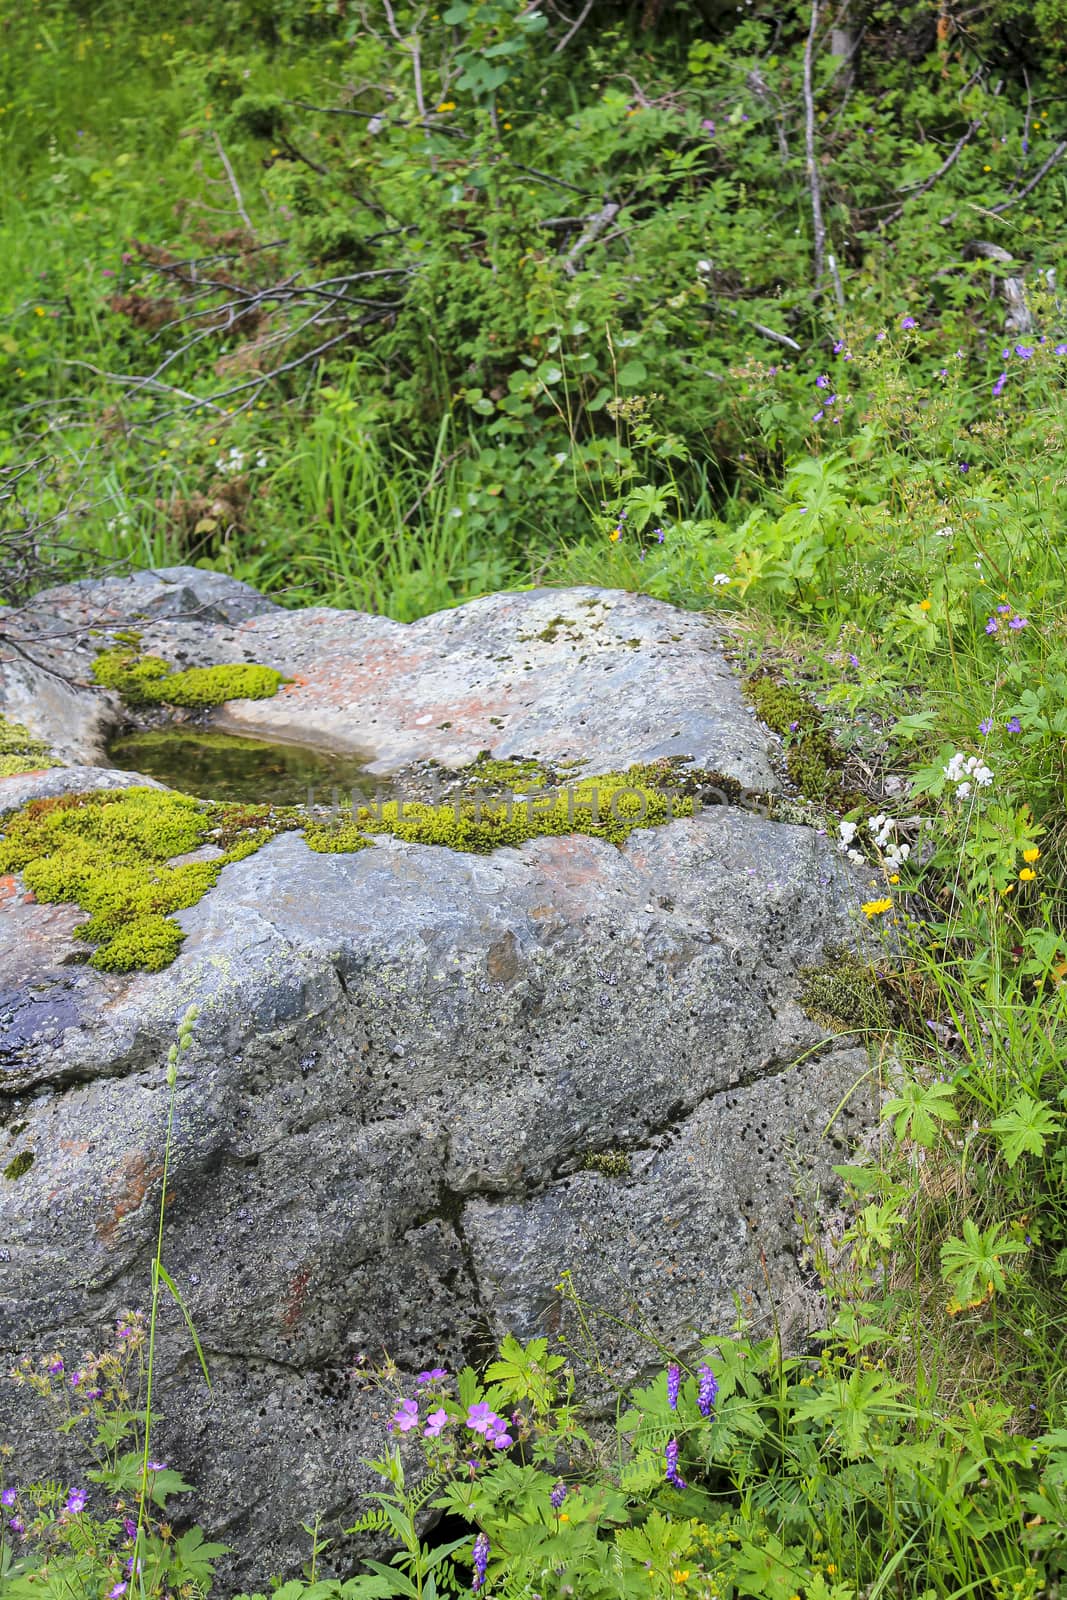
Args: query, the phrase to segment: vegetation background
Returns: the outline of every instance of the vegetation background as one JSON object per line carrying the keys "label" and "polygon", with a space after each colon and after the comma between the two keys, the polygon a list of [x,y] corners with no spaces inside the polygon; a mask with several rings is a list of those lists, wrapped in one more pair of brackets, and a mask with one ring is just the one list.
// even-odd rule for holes
{"label": "vegetation background", "polygon": [[[882,867],[886,894],[863,909],[885,935],[885,963],[865,974],[813,974],[812,1002],[840,1028],[865,1036],[887,1090],[877,1159],[841,1168],[852,1210],[834,1258],[820,1258],[829,1304],[822,1353],[791,1358],[747,1328],[707,1346],[720,1394],[711,1421],[697,1372],[673,1404],[663,1375],[621,1419],[618,1462],[586,1446],[542,1353],[518,1353],[485,1391],[472,1373],[439,1406],[458,1430],[470,1405],[530,1407],[529,1465],[499,1462],[466,1497],[427,1433],[443,1509],[478,1527],[491,1546],[426,1552],[398,1454],[383,1461],[399,1563],[348,1593],[430,1595],[474,1583],[500,1593],[795,1597],[1056,1595],[1067,1571],[1065,868],[1067,322],[1059,291],[1067,242],[1067,0],[814,0],[801,4],[580,0],[231,0],[219,5],[0,0],[0,249],[5,271],[0,330],[0,592],[8,605],[65,576],[184,561],[232,573],[295,605],[327,602],[409,619],[504,586],[589,582],[638,590],[720,615],[796,785],[846,850]],[[125,1593],[129,1526],[90,1521],[74,1490],[55,1487],[7,1508],[0,1577],[13,1594]],[[208,1586],[212,1561],[194,1541],[182,1558],[150,1525],[143,1472],[135,1537],[155,1593]],[[564,1445],[571,1453],[573,1519],[549,1495]]]}

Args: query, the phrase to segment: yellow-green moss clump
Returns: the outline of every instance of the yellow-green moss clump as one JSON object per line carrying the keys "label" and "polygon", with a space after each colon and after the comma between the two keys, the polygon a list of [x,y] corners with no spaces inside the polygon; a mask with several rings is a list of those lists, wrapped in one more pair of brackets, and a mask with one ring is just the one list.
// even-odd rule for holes
{"label": "yellow-green moss clump", "polygon": [[0,777],[4,777],[54,767],[60,764],[52,755],[48,747],[44,742],[34,738],[23,725],[9,721],[0,715]]}
{"label": "yellow-green moss clump", "polygon": [[625,772],[578,779],[539,794],[528,788],[521,797],[458,799],[446,804],[398,801],[359,807],[348,822],[312,824],[304,832],[311,849],[328,853],[364,848],[372,835],[387,834],[409,842],[438,845],[464,852],[487,853],[501,846],[517,846],[537,837],[580,833],[621,845],[634,829],[660,825],[676,817],[692,815],[694,803],[683,773],[677,777],[668,763],[634,767]]}
{"label": "yellow-green moss clump", "polygon": [[[98,945],[89,962],[108,971],[160,970],[177,956],[184,934],[169,914],[197,903],[217,879],[222,866],[255,850],[282,827],[297,826],[296,814],[272,813],[269,807],[231,806],[203,802],[172,791],[137,787],[34,801],[5,822],[5,836],[0,842],[0,872],[18,871],[39,902],[76,904],[91,914],[75,935]],[[172,860],[208,844],[220,845],[224,853],[210,860],[171,865]]]}
{"label": "yellow-green moss clump", "polygon": [[840,784],[839,772],[844,763],[842,752],[824,727],[819,709],[806,695],[768,674],[758,674],[748,679],[743,690],[762,721],[788,741],[785,753],[786,768],[790,779],[804,796],[812,800],[825,798],[832,789]]}
{"label": "yellow-green moss clump", "polygon": [[127,633],[117,637],[119,642],[98,654],[92,665],[93,676],[101,686],[117,691],[129,705],[161,704],[197,709],[212,707],[233,699],[260,699],[272,697],[284,680],[280,672],[263,665],[242,663],[176,670],[163,658],[139,652],[139,635]]}

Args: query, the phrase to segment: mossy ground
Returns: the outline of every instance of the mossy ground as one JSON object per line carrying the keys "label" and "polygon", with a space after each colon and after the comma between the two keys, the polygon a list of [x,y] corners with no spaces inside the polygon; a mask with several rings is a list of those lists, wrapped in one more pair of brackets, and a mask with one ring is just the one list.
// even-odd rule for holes
{"label": "mossy ground", "polygon": [[841,953],[822,966],[803,969],[800,974],[800,1006],[811,1018],[834,1031],[851,1030],[875,1033],[883,1033],[890,1024],[890,1005],[886,991],[872,969]]}
{"label": "mossy ground", "polygon": [[33,737],[24,726],[0,716],[0,778],[59,765],[44,742]]}
{"label": "mossy ground", "polygon": [[[545,836],[583,834],[621,845],[632,831],[693,814],[695,792],[719,775],[676,771],[677,764],[666,761],[577,781],[518,800],[510,793],[490,800],[461,798],[439,805],[398,801],[359,807],[349,821],[310,821],[303,809],[204,801],[170,790],[139,787],[37,800],[6,820],[0,844],[0,872],[20,872],[27,888],[43,903],[74,903],[91,914],[76,935],[97,945],[90,964],[107,971],[158,970],[172,962],[184,936],[171,913],[195,905],[216,882],[223,867],[256,851],[280,832],[302,827],[308,847],[320,853],[348,853],[369,847],[375,835],[390,834],[405,841],[479,853]],[[221,852],[209,859],[174,861],[212,844]],[[476,789],[486,774],[476,763],[470,770]],[[531,789],[532,766],[516,763]]]}
{"label": "mossy ground", "polygon": [[93,676],[101,686],[117,691],[130,706],[161,704],[192,709],[206,709],[234,699],[260,699],[272,697],[285,679],[276,669],[256,664],[240,663],[177,670],[162,658],[141,652],[139,635],[128,633],[118,637],[118,642],[98,654],[92,665]]}
{"label": "mossy ground", "polygon": [[785,754],[786,770],[792,783],[809,801],[826,799],[841,787],[841,770],[844,764],[843,754],[829,732],[825,729],[820,709],[804,694],[770,674],[761,673],[748,678],[744,686],[745,694],[762,721],[786,741]]}

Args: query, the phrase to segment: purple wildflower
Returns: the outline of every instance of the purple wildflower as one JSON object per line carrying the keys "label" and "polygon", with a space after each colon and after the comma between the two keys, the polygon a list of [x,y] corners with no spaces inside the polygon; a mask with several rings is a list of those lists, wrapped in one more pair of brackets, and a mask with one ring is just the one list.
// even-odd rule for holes
{"label": "purple wildflower", "polygon": [[958,461],[958,470],[964,474],[968,473],[970,469],[970,464],[965,461]]}
{"label": "purple wildflower", "polygon": [[1015,353],[1021,360],[1028,360],[1034,355],[1034,347],[1019,344],[1014,347]]}
{"label": "purple wildflower", "polygon": [[491,1547],[489,1539],[484,1532],[480,1532],[474,1543],[472,1554],[473,1578],[471,1589],[476,1594],[485,1584],[487,1566]]}
{"label": "purple wildflower", "polygon": [[790,722],[789,727],[789,732],[795,732],[800,726],[799,722],[794,720],[795,721]]}
{"label": "purple wildflower", "polygon": [[137,1531],[137,1525],[129,1516],[123,1518],[123,1526],[127,1539],[132,1540],[136,1537]]}
{"label": "purple wildflower", "polygon": [[64,1370],[64,1364],[62,1358],[57,1358],[57,1360],[49,1365],[47,1371],[52,1375],[56,1375],[61,1374]]}
{"label": "purple wildflower", "polygon": [[121,1600],[121,1598],[126,1592],[128,1586],[126,1582],[120,1581],[115,1584],[108,1592],[108,1600]]}
{"label": "purple wildflower", "polygon": [[554,1486],[550,1494],[550,1503],[554,1510],[558,1511],[566,1500],[567,1488],[564,1482],[560,1480]]}
{"label": "purple wildflower", "polygon": [[994,383],[992,390],[992,395],[994,399],[999,398],[1002,393],[1007,381],[1008,375],[1006,371],[1002,371]]}
{"label": "purple wildflower", "polygon": [[653,531],[655,531],[657,542],[661,544],[665,542],[665,532],[661,526]]}
{"label": "purple wildflower", "polygon": [[712,1369],[705,1363],[698,1368],[699,1385],[698,1394],[698,1408],[703,1416],[709,1416],[713,1408],[718,1392],[718,1384]]}
{"label": "purple wildflower", "polygon": [[985,631],[987,635],[992,635],[998,633],[998,624],[995,617],[990,616],[985,626]]}
{"label": "purple wildflower", "polygon": [[447,1370],[438,1367],[424,1371],[418,1374],[416,1381],[419,1385],[441,1380],[448,1376]]}
{"label": "purple wildflower", "polygon": [[848,660],[853,667],[858,669],[860,666],[860,661],[857,655],[850,652],[848,655]]}
{"label": "purple wildflower", "polygon": [[81,1372],[77,1371],[70,1376],[70,1383],[71,1387],[77,1387],[82,1382],[82,1376]]}
{"label": "purple wildflower", "polygon": [[824,419],[825,414],[824,410],[821,409],[812,416],[812,422],[818,422]]}
{"label": "purple wildflower", "polygon": [[918,325],[916,319],[910,316],[905,316],[901,321],[900,327],[904,330],[910,330],[915,329]]}
{"label": "purple wildflower", "polygon": [[466,1422],[466,1426],[473,1431],[485,1434],[493,1423],[498,1420],[492,1410],[486,1402],[480,1402],[469,1406]]}
{"label": "purple wildflower", "polygon": [[673,1363],[668,1366],[667,1373],[667,1399],[669,1407],[673,1410],[677,1409],[681,1380],[681,1368]]}
{"label": "purple wildflower", "polygon": [[996,611],[998,615],[1004,615],[1010,612],[1012,608],[1007,604],[1001,604],[996,607]]}
{"label": "purple wildflower", "polygon": [[22,1534],[25,1530],[25,1525],[22,1519],[18,1517],[14,1517],[9,1520],[8,1526],[15,1534]]}
{"label": "purple wildflower", "polygon": [[72,1515],[77,1515],[84,1511],[87,1497],[85,1490],[78,1488],[72,1488],[69,1492],[65,1510]]}
{"label": "purple wildflower", "polygon": [[1018,717],[1013,716],[1006,724],[1008,733],[1017,733],[1021,731],[1021,724]]}
{"label": "purple wildflower", "polygon": [[844,350],[845,345],[843,340],[837,340],[833,346],[833,353],[839,354]]}
{"label": "purple wildflower", "polygon": [[665,1447],[665,1477],[667,1482],[680,1489],[686,1488],[687,1484],[678,1471],[679,1446],[677,1440],[671,1439]]}
{"label": "purple wildflower", "polygon": [[830,387],[830,381],[827,375],[821,373],[815,380],[816,387],[822,389],[826,389]]}
{"label": "purple wildflower", "polygon": [[136,1563],[132,1555],[127,1561],[125,1565],[126,1572],[135,1573],[139,1576],[142,1571],[142,1563],[139,1558]]}
{"label": "purple wildflower", "polygon": [[1060,343],[1054,346],[1054,353],[1058,355],[1063,355],[1067,354],[1067,343]]}
{"label": "purple wildflower", "polygon": [[388,1426],[388,1432],[398,1431],[405,1433],[418,1424],[419,1418],[418,1412],[419,1404],[417,1400],[409,1400],[403,1399]]}
{"label": "purple wildflower", "polygon": [[427,1418],[427,1424],[423,1431],[425,1438],[437,1438],[448,1423],[448,1413],[442,1407],[429,1414]]}
{"label": "purple wildflower", "polygon": [[7,1508],[13,1507],[16,1501],[17,1491],[14,1487],[9,1487],[0,1494],[0,1506]]}
{"label": "purple wildflower", "polygon": [[713,136],[715,132],[715,122],[709,119],[704,119],[701,124],[703,131]]}
{"label": "purple wildflower", "polygon": [[512,1436],[505,1431],[499,1431],[499,1432],[487,1434],[487,1439],[495,1449],[500,1450],[509,1448],[514,1442]]}
{"label": "purple wildflower", "polygon": [[150,1461],[146,1464],[148,1471],[155,1472],[167,1470],[166,1463],[155,1461]]}
{"label": "purple wildflower", "polygon": [[97,1387],[86,1391],[86,1398],[93,1401],[102,1399],[103,1395],[103,1391]]}
{"label": "purple wildflower", "polygon": [[991,718],[984,718],[979,725],[979,731],[981,735],[988,736],[993,727],[993,722]]}
{"label": "purple wildflower", "polygon": [[1017,632],[1028,625],[1028,619],[1020,616],[1014,616],[1009,623],[1009,628]]}

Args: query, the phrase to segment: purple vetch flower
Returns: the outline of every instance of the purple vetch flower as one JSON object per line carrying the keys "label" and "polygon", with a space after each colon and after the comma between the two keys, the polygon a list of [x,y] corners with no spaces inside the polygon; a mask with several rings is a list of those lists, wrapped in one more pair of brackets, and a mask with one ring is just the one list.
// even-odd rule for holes
{"label": "purple vetch flower", "polygon": [[1007,721],[1006,728],[1009,733],[1019,733],[1021,730],[1021,724],[1018,718],[1014,716]]}
{"label": "purple vetch flower", "polygon": [[1023,360],[1028,360],[1034,355],[1034,347],[1019,344],[1014,347],[1015,354]]}
{"label": "purple vetch flower", "polygon": [[860,666],[860,661],[857,655],[850,652],[848,655],[848,660],[853,667],[858,669]]}
{"label": "purple vetch flower", "polygon": [[659,527],[654,530],[656,536],[657,542],[661,544],[665,542],[666,535],[662,527]]}
{"label": "purple vetch flower", "polygon": [[795,732],[800,726],[799,722],[794,720],[789,725],[789,732]]}
{"label": "purple vetch flower", "polygon": [[6,1508],[10,1508],[15,1505],[17,1496],[17,1490],[13,1487],[9,1487],[0,1494],[0,1505]]}
{"label": "purple vetch flower", "polygon": [[1007,604],[1001,604],[996,607],[997,614],[1004,615],[1010,612],[1012,608]]}
{"label": "purple vetch flower", "polygon": [[993,722],[991,718],[984,718],[979,725],[979,731],[981,735],[988,736],[993,728]]}
{"label": "purple vetch flower", "polygon": [[126,1572],[135,1573],[139,1576],[142,1571],[142,1563],[139,1558],[136,1563],[132,1555],[127,1561],[125,1565]]}
{"label": "purple vetch flower", "polygon": [[71,1387],[75,1387],[79,1386],[82,1380],[82,1376],[81,1372],[77,1371],[70,1376],[70,1383]]}
{"label": "purple vetch flower", "polygon": [[992,395],[994,399],[999,398],[1002,393],[1007,381],[1008,375],[1007,371],[1002,371],[994,383],[992,390]]}
{"label": "purple vetch flower", "polygon": [[824,410],[821,409],[813,415],[811,420],[814,422],[818,422],[824,419],[825,414]]}
{"label": "purple vetch flower", "polygon": [[417,1400],[410,1400],[402,1399],[396,1412],[388,1425],[388,1432],[398,1431],[404,1434],[419,1423],[419,1404]]}
{"label": "purple vetch flower", "polygon": [[132,1540],[136,1537],[137,1531],[137,1525],[129,1516],[123,1518],[123,1526],[127,1539]]}
{"label": "purple vetch flower", "polygon": [[474,1543],[472,1554],[473,1578],[471,1588],[475,1594],[484,1586],[486,1579],[486,1573],[491,1546],[488,1537],[484,1532],[480,1532]]}
{"label": "purple vetch flower", "polygon": [[967,462],[962,460],[958,462],[958,470],[964,474],[968,473],[970,469],[970,464]]}
{"label": "purple vetch flower", "polygon": [[671,1363],[667,1370],[667,1399],[669,1407],[673,1410],[677,1409],[681,1380],[681,1369],[677,1364]]}
{"label": "purple vetch flower", "polygon": [[69,1492],[65,1510],[73,1516],[84,1512],[87,1497],[85,1490],[78,1488],[72,1488]]}
{"label": "purple vetch flower", "polygon": [[113,1586],[108,1592],[108,1600],[121,1600],[121,1598],[126,1592],[128,1586],[125,1581],[120,1581]]}
{"label": "purple vetch flower", "polygon": [[687,1484],[678,1471],[679,1446],[677,1440],[671,1439],[665,1447],[665,1477],[667,1482],[680,1489],[686,1488]]}
{"label": "purple vetch flower", "polygon": [[915,329],[918,325],[917,321],[909,315],[902,318],[900,326],[902,330],[910,330]]}
{"label": "purple vetch flower", "polygon": [[985,626],[985,631],[987,635],[992,635],[998,633],[998,624],[995,617],[990,616]]}
{"label": "purple vetch flower", "polygon": [[550,1494],[550,1503],[553,1509],[557,1511],[561,1508],[566,1498],[567,1492],[567,1488],[564,1482],[560,1479],[554,1486]]}
{"label": "purple vetch flower", "polygon": [[1017,615],[1011,619],[1008,625],[1011,630],[1019,631],[1028,625],[1028,619]]}
{"label": "purple vetch flower", "polygon": [[64,1370],[64,1364],[62,1358],[57,1358],[57,1360],[49,1365],[47,1369],[50,1375],[56,1375],[61,1374]]}
{"label": "purple vetch flower", "polygon": [[698,1369],[699,1386],[698,1393],[698,1407],[702,1415],[707,1417],[713,1409],[718,1392],[718,1383],[712,1370],[706,1363],[702,1363]]}
{"label": "purple vetch flower", "polygon": [[425,1438],[437,1438],[448,1423],[448,1413],[442,1407],[428,1415],[426,1426],[423,1431]]}

